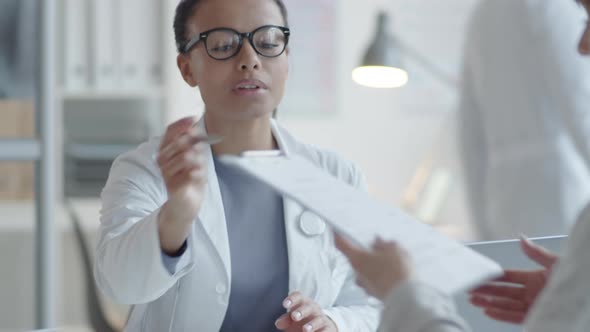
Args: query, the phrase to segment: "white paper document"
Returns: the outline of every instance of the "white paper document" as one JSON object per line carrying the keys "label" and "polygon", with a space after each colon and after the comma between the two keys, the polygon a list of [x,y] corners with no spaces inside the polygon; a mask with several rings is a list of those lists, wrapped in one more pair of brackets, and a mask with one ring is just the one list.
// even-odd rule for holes
{"label": "white paper document", "polygon": [[325,171],[316,167],[305,159],[295,156],[251,156],[247,157],[223,156],[219,160],[226,165],[238,168],[257,179],[272,187],[283,195],[295,201],[324,219],[326,223],[342,234],[365,248],[369,248],[377,236],[387,240],[394,240],[408,251],[416,267],[416,275],[419,280],[449,294],[468,289],[482,282],[501,275],[503,271],[498,264],[438,232],[431,227],[418,221],[395,208],[378,202],[365,193],[335,178]]}

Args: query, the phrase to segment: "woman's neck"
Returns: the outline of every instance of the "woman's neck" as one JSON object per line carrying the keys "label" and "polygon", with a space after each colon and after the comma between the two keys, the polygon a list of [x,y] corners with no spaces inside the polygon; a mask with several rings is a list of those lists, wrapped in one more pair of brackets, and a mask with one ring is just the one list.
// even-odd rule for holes
{"label": "woman's neck", "polygon": [[278,145],[273,136],[272,131],[270,118],[264,117],[249,120],[233,121],[223,118],[216,117],[209,113],[205,112],[204,117],[208,135],[218,135],[224,138],[222,141],[212,146],[212,150],[214,155],[230,154],[237,155],[245,151],[254,150],[268,150],[277,149]]}

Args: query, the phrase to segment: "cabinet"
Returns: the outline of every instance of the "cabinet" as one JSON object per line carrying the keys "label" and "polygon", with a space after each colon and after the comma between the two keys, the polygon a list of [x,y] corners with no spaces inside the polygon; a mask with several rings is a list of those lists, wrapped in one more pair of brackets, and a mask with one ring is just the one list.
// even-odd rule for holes
{"label": "cabinet", "polygon": [[155,0],[59,0],[58,55],[59,62],[57,67],[58,89],[56,104],[61,128],[58,132],[61,152],[59,182],[64,197],[87,197],[98,196],[105,182],[112,162],[116,156],[135,147],[161,131],[165,120],[166,95],[163,65],[166,60],[164,34],[172,29],[164,26],[165,1]]}

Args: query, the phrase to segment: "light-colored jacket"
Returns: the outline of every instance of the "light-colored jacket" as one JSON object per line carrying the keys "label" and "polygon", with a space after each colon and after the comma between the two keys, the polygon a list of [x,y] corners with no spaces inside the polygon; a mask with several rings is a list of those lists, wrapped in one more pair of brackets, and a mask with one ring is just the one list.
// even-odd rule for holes
{"label": "light-colored jacket", "polygon": [[475,225],[484,240],[515,238],[521,233],[531,236],[566,234],[581,210],[590,199],[590,61],[577,54],[577,43],[583,28],[583,11],[572,1],[530,0],[486,0],[477,7],[469,25],[465,51],[464,76],[461,107],[459,115],[461,148],[463,157],[469,203]]}
{"label": "light-colored jacket", "polygon": [[[205,199],[188,238],[188,248],[181,258],[173,275],[163,266],[157,230],[157,217],[161,206],[167,201],[167,191],[156,162],[160,137],[144,143],[137,149],[121,156],[115,161],[102,195],[102,205],[100,235],[96,253],[95,276],[99,288],[111,298],[121,303],[134,305],[126,331],[218,331],[222,324],[228,305],[231,281],[230,251],[223,205],[210,148],[207,152],[208,164],[208,183],[205,190]],[[289,264],[289,292],[298,291],[317,302],[337,325],[340,332],[363,332],[377,330],[379,307],[355,283],[353,272],[346,259],[334,247],[332,234],[323,224],[301,227],[300,217],[305,211],[299,204],[284,198],[284,214]],[[273,121],[273,134],[281,150],[288,155],[295,154],[303,157],[324,170],[330,175],[359,188],[364,184],[362,176],[356,167],[333,154],[299,142]],[[204,130],[204,121],[198,124]],[[324,222],[313,218],[318,223]]]}

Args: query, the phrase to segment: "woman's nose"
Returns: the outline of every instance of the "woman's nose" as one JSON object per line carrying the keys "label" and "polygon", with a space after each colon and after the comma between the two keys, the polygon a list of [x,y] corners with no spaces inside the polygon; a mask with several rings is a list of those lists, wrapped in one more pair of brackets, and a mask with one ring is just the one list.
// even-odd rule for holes
{"label": "woman's nose", "polygon": [[242,48],[239,55],[239,70],[252,70],[259,69],[260,65],[260,59],[258,54],[248,40],[244,40]]}

